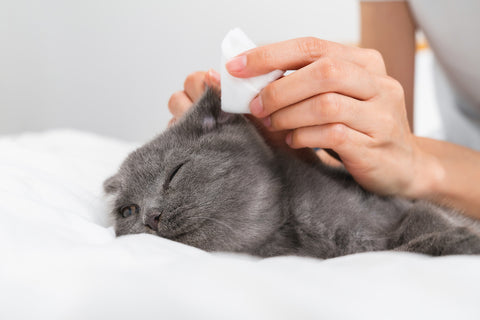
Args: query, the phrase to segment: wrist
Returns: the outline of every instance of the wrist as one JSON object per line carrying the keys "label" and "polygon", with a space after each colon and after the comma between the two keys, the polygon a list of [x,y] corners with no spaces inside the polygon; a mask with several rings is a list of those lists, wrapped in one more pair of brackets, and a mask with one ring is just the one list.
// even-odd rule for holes
{"label": "wrist", "polygon": [[415,142],[414,147],[415,149],[414,156],[413,177],[411,182],[404,195],[409,198],[415,199],[434,200],[441,193],[440,187],[442,186],[442,182],[445,178],[445,171],[440,160],[434,155],[430,153],[421,146],[423,138],[414,137]]}

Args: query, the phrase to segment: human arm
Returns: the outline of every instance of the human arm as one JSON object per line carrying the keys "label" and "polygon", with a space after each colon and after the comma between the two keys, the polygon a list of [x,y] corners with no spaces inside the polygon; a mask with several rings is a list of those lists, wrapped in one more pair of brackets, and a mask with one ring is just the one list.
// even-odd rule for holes
{"label": "human arm", "polygon": [[385,63],[387,74],[399,81],[403,88],[405,96],[405,104],[407,112],[407,116],[410,128],[413,130],[413,108],[414,86],[415,52],[415,23],[409,9],[406,1],[387,1],[383,2],[375,1],[365,1],[360,3],[361,17],[361,29],[360,46],[364,48],[371,48],[377,50],[381,53]]}
{"label": "human arm", "polygon": [[[415,46],[415,23],[406,2],[398,1],[391,2],[365,1],[360,3],[361,15],[361,47],[376,49],[382,54],[388,74],[399,81],[402,85],[405,95],[405,101],[410,128],[413,128],[413,98],[414,76]],[[411,197],[427,199],[449,206],[461,209],[473,216],[480,218],[480,189],[474,184],[480,180],[480,153],[454,144],[424,138],[416,137],[416,142],[429,160],[425,163],[429,163],[430,170],[424,169],[428,176],[419,175],[419,181],[415,183],[418,187],[409,194]]]}
{"label": "human arm", "polygon": [[480,219],[480,189],[479,185],[480,177],[480,152],[447,142],[426,138],[416,137],[416,142],[427,157],[425,174],[419,175],[417,185],[418,189],[413,191],[412,196],[416,198],[426,199],[440,204],[459,209],[465,213],[475,218]]}

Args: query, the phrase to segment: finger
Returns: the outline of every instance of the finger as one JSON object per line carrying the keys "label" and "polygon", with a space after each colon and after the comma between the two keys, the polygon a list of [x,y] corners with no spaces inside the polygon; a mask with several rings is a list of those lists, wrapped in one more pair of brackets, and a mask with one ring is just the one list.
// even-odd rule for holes
{"label": "finger", "polygon": [[190,99],[191,101],[196,102],[203,94],[205,90],[205,84],[204,79],[205,81],[206,72],[202,71],[198,71],[191,74],[186,77],[184,84],[184,90],[187,95]]}
{"label": "finger", "polygon": [[216,71],[212,69],[211,69],[209,70],[208,70],[205,76],[205,84],[208,86],[220,91],[221,87],[220,80],[220,74]]}
{"label": "finger", "polygon": [[371,49],[367,49],[344,45],[311,37],[289,40],[255,48],[247,51],[230,60],[226,65],[227,69],[233,76],[242,78],[256,76],[278,69],[283,70],[296,70],[305,66],[323,57],[334,57],[348,61],[366,69],[371,72],[381,74],[386,74],[385,64],[381,55],[378,51]]}
{"label": "finger", "polygon": [[167,127],[170,127],[175,124],[177,120],[176,118],[171,118],[173,119],[170,119],[167,125]]}
{"label": "finger", "polygon": [[329,166],[336,167],[341,167],[342,165],[342,163],[341,162],[330,155],[323,149],[321,149],[316,152],[317,155],[323,163]]}
{"label": "finger", "polygon": [[369,108],[368,102],[361,101],[347,96],[335,93],[325,93],[307,99],[294,104],[275,112],[265,119],[262,122],[273,131],[299,128],[332,123],[342,123],[363,133],[369,134],[375,121],[370,113],[366,112]]}
{"label": "finger", "polygon": [[193,104],[192,100],[190,99],[184,91],[178,91],[173,94],[170,98],[168,103],[168,107],[174,118],[180,118]]}
{"label": "finger", "polygon": [[356,159],[362,157],[362,150],[366,150],[362,146],[370,145],[372,140],[371,138],[342,124],[328,124],[324,125],[299,128],[292,131],[287,135],[286,140],[287,144],[293,148],[303,148],[307,147],[312,148],[320,148],[324,149],[328,148],[334,150],[344,162],[350,158]]}
{"label": "finger", "polygon": [[273,132],[266,129],[260,121],[260,120],[252,116],[247,114],[246,116],[252,123],[268,145],[275,149],[282,149],[287,152],[291,152],[297,157],[309,163],[317,163],[317,158],[313,150],[308,148],[293,149],[288,146],[286,142],[286,137],[289,132],[287,131],[277,131]]}
{"label": "finger", "polygon": [[295,103],[323,93],[334,92],[342,94],[356,99],[365,100],[372,98],[376,93],[376,88],[375,84],[376,78],[369,73],[364,69],[347,61],[330,58],[323,58],[297,71],[267,85],[251,103],[250,107],[252,114],[258,117],[265,117],[278,110]]}
{"label": "finger", "polygon": [[267,130],[260,120],[252,116],[247,114],[248,115],[245,115],[252,123],[256,128],[263,138],[267,141],[270,146],[282,148],[280,147],[288,147],[285,141],[285,138],[288,132],[284,131],[275,131]]}

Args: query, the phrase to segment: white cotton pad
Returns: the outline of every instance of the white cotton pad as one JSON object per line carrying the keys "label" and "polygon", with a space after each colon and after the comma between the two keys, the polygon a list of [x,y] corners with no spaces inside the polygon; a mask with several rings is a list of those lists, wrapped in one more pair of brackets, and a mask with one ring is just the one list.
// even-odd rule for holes
{"label": "white cotton pad", "polygon": [[236,78],[229,74],[224,65],[232,58],[243,52],[256,47],[256,46],[246,35],[241,29],[236,28],[228,32],[221,45],[221,66],[220,70],[221,78],[221,107],[223,111],[231,113],[250,113],[249,106],[252,99],[269,83],[281,77],[285,73],[281,70],[275,70],[267,74],[249,78]]}

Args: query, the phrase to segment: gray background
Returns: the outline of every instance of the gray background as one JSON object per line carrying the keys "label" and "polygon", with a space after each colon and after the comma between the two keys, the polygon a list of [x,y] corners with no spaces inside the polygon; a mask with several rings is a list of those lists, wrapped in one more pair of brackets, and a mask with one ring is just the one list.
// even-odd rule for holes
{"label": "gray background", "polygon": [[300,36],[314,36],[347,43],[358,42],[358,5],[356,0],[283,0],[269,1],[247,0],[236,1],[190,0],[171,1],[83,0],[70,1],[62,0],[0,0],[0,134],[43,130],[51,128],[73,128],[95,132],[128,140],[145,140],[165,128],[170,117],[167,107],[168,98],[173,92],[181,89],[185,77],[193,71],[214,68],[218,70],[220,58],[219,45],[229,28],[240,26],[258,45]]}

